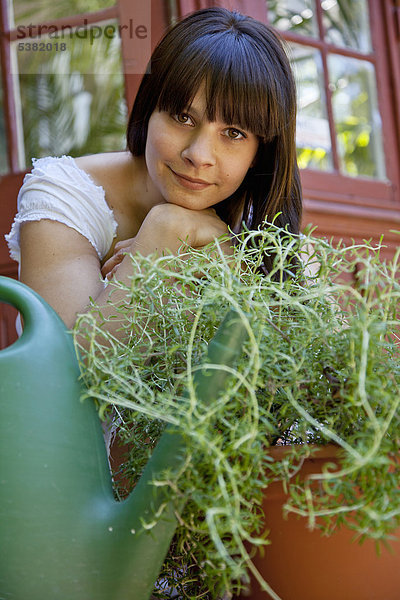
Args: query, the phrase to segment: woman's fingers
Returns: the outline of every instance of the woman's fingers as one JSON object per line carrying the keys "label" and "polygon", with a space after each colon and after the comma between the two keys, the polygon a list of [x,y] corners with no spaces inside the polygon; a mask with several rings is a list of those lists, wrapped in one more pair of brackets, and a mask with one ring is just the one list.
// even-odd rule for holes
{"label": "woman's fingers", "polygon": [[117,265],[110,271],[109,271],[105,277],[105,279],[110,280],[111,280],[115,273],[117,272],[119,265]]}
{"label": "woman's fingers", "polygon": [[115,244],[114,250],[114,254],[117,253],[122,250],[128,251],[133,242],[135,238],[129,238],[120,241]]}
{"label": "woman's fingers", "polygon": [[101,269],[101,273],[103,277],[104,278],[108,278],[111,273],[122,261],[124,257],[124,253],[121,252],[121,254],[115,254],[109,259],[105,262]]}
{"label": "woman's fingers", "polygon": [[101,273],[103,278],[111,278],[126,254],[129,250],[135,238],[130,238],[128,239],[119,241],[115,245],[114,249],[114,253],[104,264],[101,269]]}

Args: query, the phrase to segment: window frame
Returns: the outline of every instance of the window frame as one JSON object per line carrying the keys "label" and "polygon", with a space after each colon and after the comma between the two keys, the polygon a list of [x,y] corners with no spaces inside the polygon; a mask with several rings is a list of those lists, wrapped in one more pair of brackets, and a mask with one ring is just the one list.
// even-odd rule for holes
{"label": "window frame", "polygon": [[[376,2],[369,0],[370,21],[371,25],[372,52],[368,54],[348,48],[335,46],[321,39],[297,34],[290,32],[279,32],[286,41],[312,47],[319,50],[324,68],[324,84],[327,113],[332,143],[333,171],[321,171],[313,169],[302,169],[302,181],[307,197],[319,196],[324,189],[335,190],[327,193],[327,198],[331,201],[341,201],[345,203],[366,204],[373,207],[386,207],[391,210],[396,202],[395,193],[400,184],[399,171],[396,167],[399,163],[399,148],[395,133],[396,129],[393,112],[389,95],[381,91],[390,88],[389,77],[386,62],[383,58],[388,50],[384,41],[383,22],[383,14]],[[329,54],[334,54],[366,61],[374,66],[376,78],[379,111],[382,118],[382,134],[387,176],[387,181],[381,181],[376,179],[359,176],[355,177],[347,176],[339,171],[339,160],[336,145],[335,127],[332,106],[332,93],[329,87],[327,58]],[[322,20],[322,6],[316,1],[318,23],[320,32],[324,31]]]}

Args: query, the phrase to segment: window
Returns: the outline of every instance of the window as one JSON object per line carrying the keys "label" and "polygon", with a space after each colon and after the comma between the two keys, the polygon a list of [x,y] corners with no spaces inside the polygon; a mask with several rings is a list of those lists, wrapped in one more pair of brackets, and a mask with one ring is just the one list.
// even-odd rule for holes
{"label": "window", "polygon": [[[368,186],[367,180],[375,181],[374,194],[389,202],[393,200],[396,174],[388,172],[386,157],[392,153],[391,145],[394,141],[389,134],[390,122],[383,124],[382,115],[386,112],[387,90],[381,89],[381,98],[378,93],[377,71],[380,67],[378,53],[374,51],[371,26],[372,18],[377,16],[377,29],[382,19],[382,10],[376,10],[377,3],[370,3],[365,0],[267,0],[267,12],[270,23],[280,31],[289,44],[289,52],[298,83],[298,157],[300,167],[337,175],[359,179],[358,195],[363,196],[363,185]],[[370,195],[371,188],[365,187],[365,196]],[[387,136],[382,134],[385,125]]]}
{"label": "window", "polygon": [[[55,5],[51,0],[9,0],[10,73],[16,116],[16,128],[13,142],[19,168],[23,170],[30,167],[32,157],[67,154],[73,156],[122,149],[124,145],[127,111],[121,53],[121,40],[117,33],[117,12],[114,0],[70,0]],[[90,24],[91,30],[84,27],[85,22]]]}

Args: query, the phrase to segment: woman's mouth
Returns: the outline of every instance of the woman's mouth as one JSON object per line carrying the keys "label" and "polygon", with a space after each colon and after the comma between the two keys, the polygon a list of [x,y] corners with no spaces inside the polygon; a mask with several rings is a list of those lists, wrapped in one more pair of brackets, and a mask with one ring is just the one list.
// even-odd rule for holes
{"label": "woman's mouth", "polygon": [[171,171],[178,183],[184,187],[191,190],[201,190],[205,189],[213,184],[207,181],[200,179],[190,177],[176,172],[170,168]]}

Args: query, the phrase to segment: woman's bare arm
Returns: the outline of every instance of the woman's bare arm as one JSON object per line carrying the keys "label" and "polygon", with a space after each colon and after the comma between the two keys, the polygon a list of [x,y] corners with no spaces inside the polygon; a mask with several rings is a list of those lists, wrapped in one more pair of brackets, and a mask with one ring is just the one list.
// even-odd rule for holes
{"label": "woman's bare arm", "polygon": [[20,239],[21,251],[21,265],[20,280],[35,290],[53,307],[69,328],[74,325],[77,314],[86,310],[89,303],[89,297],[97,298],[104,288],[99,275],[100,271],[100,261],[94,248],[85,237],[73,229],[61,223],[47,220],[22,223]]}
{"label": "woman's bare arm", "polygon": [[[40,294],[57,312],[70,329],[74,324],[77,314],[87,312],[91,298],[102,308],[104,316],[112,316],[118,314],[113,311],[113,305],[125,301],[125,293],[119,290],[113,291],[113,285],[104,287],[100,274],[101,265],[95,250],[86,238],[74,230],[60,223],[47,220],[22,224],[21,233],[21,280]],[[213,209],[194,211],[170,204],[160,204],[151,209],[129,248],[130,252],[146,255],[156,252],[176,253],[184,240],[193,247],[201,247],[227,232],[227,227],[217,216]],[[118,279],[129,284],[132,267],[130,259],[126,255],[118,266]],[[118,321],[110,320],[106,327],[114,334],[119,327]],[[110,305],[110,293],[112,293],[112,301]]]}

